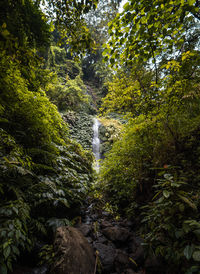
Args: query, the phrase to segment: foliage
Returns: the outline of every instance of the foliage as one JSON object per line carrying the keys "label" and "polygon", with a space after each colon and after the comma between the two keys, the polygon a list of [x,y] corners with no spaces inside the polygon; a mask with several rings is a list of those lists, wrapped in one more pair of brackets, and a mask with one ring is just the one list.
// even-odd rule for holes
{"label": "foliage", "polygon": [[62,142],[59,136],[61,134],[66,134],[67,131],[55,106],[51,104],[45,94],[41,89],[36,92],[33,92],[28,89],[27,81],[23,77],[20,71],[19,64],[18,62],[13,62],[11,57],[8,57],[1,53],[1,65],[0,74],[3,76],[0,81],[1,97],[1,102],[3,109],[1,125],[11,134],[13,134],[19,143],[23,143],[26,147],[46,145],[46,146],[51,145],[52,141]]}
{"label": "foliage", "polygon": [[91,97],[87,94],[87,89],[82,79],[82,71],[80,65],[76,62],[67,58],[66,49],[55,46],[51,46],[48,55],[47,62],[47,71],[50,70],[49,76],[51,79],[46,86],[46,92],[49,98],[58,108],[60,112],[64,112],[70,110],[78,112],[80,111],[91,112],[92,110],[91,101]]}
{"label": "foliage", "polygon": [[86,93],[86,88],[83,82],[79,76],[78,76],[73,80],[69,80],[64,84],[58,80],[57,83],[51,83],[48,85],[48,89],[47,94],[52,102],[56,105],[57,105],[60,112],[64,112],[68,110],[79,111],[83,110],[90,111],[90,98]]}
{"label": "foliage", "polygon": [[156,65],[159,61],[158,57],[162,58],[164,53],[173,54],[177,51],[183,49],[183,46],[189,35],[187,24],[191,24],[189,28],[191,33],[193,32],[192,23],[195,19],[199,20],[199,2],[194,0],[189,1],[175,0],[169,0],[164,3],[159,3],[161,2],[156,0],[154,1],[143,1],[139,3],[136,1],[129,1],[124,5],[122,13],[118,14],[114,20],[109,23],[109,33],[111,37],[107,47],[107,55],[106,59],[110,59],[110,63],[114,65],[116,59],[121,59],[122,63],[127,63],[131,64],[138,63],[143,63],[152,60],[157,71]]}
{"label": "foliage", "polygon": [[[198,173],[200,160],[199,125],[199,97],[194,98],[187,97],[182,106],[178,104],[178,107],[171,106],[170,112],[167,110],[154,116],[147,117],[142,115],[130,120],[128,124],[124,126],[124,131],[121,135],[119,140],[115,142],[111,150],[104,160],[100,173],[100,184],[99,186],[114,207],[118,207],[120,213],[125,214],[131,218],[138,218],[140,222],[142,218],[141,214],[144,214],[144,222],[140,227],[142,231],[142,235],[148,244],[150,250],[164,257],[166,262],[171,265],[173,273],[180,273],[180,267],[183,267],[184,274],[188,268],[188,273],[192,273],[192,269],[198,271],[198,267],[199,237],[192,234],[198,229],[199,215],[199,196],[200,178]],[[164,180],[160,178],[160,171],[166,170]],[[190,257],[183,258],[189,248],[191,254]],[[171,175],[167,175],[167,168],[173,167]],[[181,236],[177,236],[179,231],[183,232]],[[195,260],[191,257],[194,251]],[[141,208],[141,205],[147,206]]]}
{"label": "foliage", "polygon": [[[151,70],[148,71],[141,66],[133,66],[132,68],[126,71],[125,69],[118,70],[116,74],[113,77],[112,81],[108,81],[106,84],[108,89],[108,94],[103,98],[103,102],[101,106],[100,111],[107,114],[111,112],[115,112],[125,114],[132,113],[130,114],[138,115],[142,113],[147,113],[151,109],[153,104],[153,100],[155,99],[156,95],[151,85],[151,82],[153,78],[153,74]],[[154,105],[158,102],[155,101]]]}
{"label": "foliage", "polygon": [[[0,33],[0,197],[0,212],[1,216],[0,223],[0,235],[1,239],[0,248],[0,272],[5,273],[12,270],[12,266],[23,252],[29,252],[38,240],[44,239],[48,240],[56,226],[68,223],[69,219],[74,215],[88,191],[89,186],[93,179],[92,170],[92,156],[89,152],[85,152],[79,144],[69,139],[68,126],[63,120],[56,107],[48,98],[45,93],[52,79],[56,82],[56,75],[44,68],[41,48],[49,44],[50,28],[47,18],[40,10],[38,6],[39,1],[19,1],[2,1]],[[77,97],[82,95],[80,88],[82,81],[78,78],[79,87],[73,79],[69,84],[68,89],[77,93]],[[17,18],[16,23],[13,18]]]}
{"label": "foliage", "polygon": [[160,173],[164,173],[164,179],[158,179],[154,187],[156,190],[155,195],[152,200],[152,202],[142,208],[144,217],[142,221],[145,225],[145,229],[143,231],[144,238],[149,244],[149,248],[154,250],[156,255],[160,255],[164,256],[166,260],[171,262],[174,265],[181,265],[181,272],[188,273],[199,272],[198,262],[200,261],[200,248],[199,243],[200,237],[200,224],[196,218],[199,204],[199,192],[196,192],[196,188],[188,186],[189,182],[185,182],[184,178],[178,177],[175,173],[174,176],[167,172],[168,170],[173,173],[173,167],[169,167],[164,171]]}
{"label": "foliage", "polygon": [[77,113],[72,111],[68,111],[63,115],[63,119],[68,123],[69,127],[70,136],[83,146],[84,149],[91,150],[92,148],[93,128],[92,130],[93,122],[92,116],[84,112]]}
{"label": "foliage", "polygon": [[[82,55],[83,52],[86,51],[92,47],[94,47],[94,42],[88,29],[86,26],[84,18],[84,14],[87,14],[92,8],[95,9],[98,1],[94,0],[74,1],[69,0],[63,1],[50,0],[46,0],[45,13],[51,20],[53,24],[60,34],[60,43],[64,42],[70,46],[71,54],[72,56]],[[38,4],[42,2],[42,0],[37,0]]]}
{"label": "foliage", "polygon": [[15,0],[17,1],[7,0],[9,1],[2,0],[0,4],[0,26],[3,26],[3,30],[1,33],[1,39],[7,39],[9,35],[12,35],[13,39],[15,43],[19,44],[19,46],[24,46],[28,43],[31,47],[44,48],[49,44],[50,40],[50,27],[47,23],[47,18],[45,18],[43,13],[38,7],[36,2],[31,0],[21,1],[23,0]]}
{"label": "foliage", "polygon": [[[13,138],[4,131],[1,131],[1,152],[0,179],[1,201],[0,205],[1,217],[1,253],[5,255],[1,259],[2,273],[5,273],[7,267],[11,269],[13,261],[16,261],[22,249],[29,250],[34,246],[36,239],[44,237],[50,228],[54,228],[59,225],[67,222],[62,217],[69,217],[73,216],[73,207],[77,207],[81,202],[88,190],[89,185],[92,179],[91,160],[88,161],[89,155],[85,155],[78,145],[68,141],[68,145],[62,146],[55,146],[58,155],[54,154],[54,158],[46,158],[46,151],[39,149],[32,149],[27,151],[35,160],[33,163],[31,157],[25,154],[20,146],[17,145]],[[54,152],[47,149],[48,156]],[[53,218],[57,215],[57,219]]]}
{"label": "foliage", "polygon": [[74,79],[78,76],[82,77],[81,69],[80,65],[76,62],[73,60],[69,59],[65,49],[58,46],[55,46],[51,45],[49,49],[46,63],[47,68],[54,72],[56,72],[59,78],[61,78],[63,83],[70,79]]}
{"label": "foliage", "polygon": [[119,136],[122,129],[122,124],[117,120],[106,117],[101,117],[99,120],[101,124],[99,128],[99,137],[101,141],[100,145],[100,149],[101,157],[104,157],[107,152],[111,149],[112,145],[115,141],[119,139]]}
{"label": "foliage", "polygon": [[56,254],[55,253],[53,245],[44,245],[41,250],[40,255],[39,253],[41,261],[40,263],[42,264],[47,263],[49,264],[47,265],[52,265],[55,259]]}
{"label": "foliage", "polygon": [[94,87],[93,89],[99,98],[103,97],[107,91],[105,84],[106,80],[113,74],[107,63],[103,62],[103,58],[102,53],[103,49],[102,45],[108,38],[108,25],[107,27],[108,22],[114,18],[117,13],[118,7],[120,1],[110,0],[112,1],[102,1],[104,0],[98,2],[97,8],[95,10],[91,10],[85,17],[86,23],[89,30],[91,34],[91,36],[95,42],[95,48],[91,51],[85,56],[83,57],[82,62],[83,77],[84,81],[90,82],[90,86],[93,86],[97,88],[97,92]]}

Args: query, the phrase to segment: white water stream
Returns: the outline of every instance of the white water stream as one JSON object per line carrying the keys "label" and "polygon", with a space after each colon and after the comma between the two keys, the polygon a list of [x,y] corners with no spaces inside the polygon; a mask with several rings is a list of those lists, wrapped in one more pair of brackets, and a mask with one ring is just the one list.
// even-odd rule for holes
{"label": "white water stream", "polygon": [[99,133],[99,129],[100,123],[97,118],[94,118],[93,131],[94,132],[92,144],[93,151],[95,158],[95,163],[94,168],[98,174],[99,171],[99,167],[100,167],[99,163],[100,157],[100,144]]}

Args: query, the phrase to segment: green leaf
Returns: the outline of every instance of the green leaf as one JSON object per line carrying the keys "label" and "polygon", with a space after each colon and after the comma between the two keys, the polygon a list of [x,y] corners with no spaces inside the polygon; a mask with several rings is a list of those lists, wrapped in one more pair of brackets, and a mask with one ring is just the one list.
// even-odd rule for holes
{"label": "green leaf", "polygon": [[200,262],[200,251],[195,251],[192,256],[194,260]]}
{"label": "green leaf", "polygon": [[193,232],[197,237],[200,236],[200,229],[196,229],[198,230],[194,230]]}
{"label": "green leaf", "polygon": [[12,247],[13,253],[14,253],[18,255],[20,254],[19,249],[15,246]]}
{"label": "green leaf", "polygon": [[165,198],[169,198],[170,194],[170,192],[166,190],[163,191],[163,195]]}
{"label": "green leaf", "polygon": [[194,250],[194,246],[193,245],[189,246],[191,245],[187,245],[184,250],[184,254],[187,259],[189,260],[192,256],[193,250]]}
{"label": "green leaf", "polygon": [[115,62],[115,59],[113,58],[111,58],[110,61],[113,66]]}
{"label": "green leaf", "polygon": [[0,273],[3,274],[7,274],[7,269],[6,264],[5,266],[4,264],[0,266]]}
{"label": "green leaf", "polygon": [[8,246],[3,250],[3,254],[5,258],[6,260],[10,254],[11,249],[10,246]]}
{"label": "green leaf", "polygon": [[188,0],[188,4],[191,6],[193,6],[196,1],[197,0]]}
{"label": "green leaf", "polygon": [[175,233],[175,235],[177,239],[181,238],[184,234],[185,233],[181,230],[177,230]]}
{"label": "green leaf", "polygon": [[179,194],[178,196],[186,203],[192,208],[196,210],[197,210],[197,208],[195,204],[193,203],[187,198]]}
{"label": "green leaf", "polygon": [[179,206],[179,210],[182,212],[184,212],[185,207],[183,206],[185,205],[181,204]]}
{"label": "green leaf", "polygon": [[126,11],[128,11],[130,6],[128,2],[123,6],[123,9]]}
{"label": "green leaf", "polygon": [[5,38],[10,35],[9,31],[6,29],[5,29],[1,32],[2,36],[4,36]]}

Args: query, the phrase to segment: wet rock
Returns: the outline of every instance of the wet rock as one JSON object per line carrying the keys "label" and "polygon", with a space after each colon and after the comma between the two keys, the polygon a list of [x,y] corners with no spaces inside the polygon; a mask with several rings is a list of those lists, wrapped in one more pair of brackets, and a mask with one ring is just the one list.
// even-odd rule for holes
{"label": "wet rock", "polygon": [[121,265],[125,265],[128,266],[129,264],[129,255],[123,251],[119,249],[116,251],[116,254],[115,261],[121,264]]}
{"label": "wet rock", "polygon": [[86,224],[81,224],[76,227],[82,232],[82,234],[86,237],[90,234],[92,229],[91,226],[92,225]]}
{"label": "wet rock", "polygon": [[129,228],[133,228],[134,227],[134,223],[131,221],[126,219],[120,222],[120,224],[121,226]]}
{"label": "wet rock", "polygon": [[98,233],[97,242],[99,243],[103,243],[104,244],[108,243],[108,239],[103,235],[104,234]]}
{"label": "wet rock", "polygon": [[137,247],[134,253],[130,254],[130,257],[139,265],[140,265],[144,262],[145,256],[143,247],[141,245]]}
{"label": "wet rock", "polygon": [[124,243],[129,238],[130,234],[130,233],[126,228],[116,227],[108,227],[104,229],[103,228],[102,232],[106,237],[112,241],[113,241],[117,242],[116,241]]}
{"label": "wet rock", "polygon": [[103,219],[101,222],[101,228],[113,227],[111,226],[113,225],[109,222]]}
{"label": "wet rock", "polygon": [[87,224],[91,224],[92,222],[92,220],[89,216],[85,216],[84,219],[84,223]]}
{"label": "wet rock", "polygon": [[142,245],[141,244],[143,243],[143,241],[140,237],[134,236],[132,235],[129,240],[128,247],[130,253],[135,253],[138,247]]}
{"label": "wet rock", "polygon": [[91,217],[93,221],[97,221],[98,219],[98,214],[92,214]]}
{"label": "wet rock", "polygon": [[110,215],[110,213],[105,211],[102,211],[102,216],[109,217]]}
{"label": "wet rock", "polygon": [[118,273],[122,273],[124,269],[128,268],[130,264],[129,255],[125,252],[119,249],[116,251],[115,262],[115,268],[117,272]]}
{"label": "wet rock", "polygon": [[56,232],[56,235],[54,245],[57,255],[59,258],[54,264],[51,270],[50,274],[68,274],[66,273],[74,274],[78,274],[82,273],[93,274],[95,266],[95,259],[94,252],[92,248],[86,239],[83,235],[78,229],[71,227],[59,227]]}
{"label": "wet rock", "polygon": [[94,245],[95,249],[99,252],[99,256],[102,266],[103,270],[107,271],[111,271],[113,270],[114,262],[116,254],[116,250],[110,245],[106,245],[101,243],[95,243]]}
{"label": "wet rock", "polygon": [[145,252],[143,247],[142,245],[143,241],[140,237],[134,236],[132,236],[129,243],[129,251],[131,254],[131,256],[135,262],[139,265],[142,265],[140,264],[144,263],[145,256]]}
{"label": "wet rock", "polygon": [[91,244],[93,241],[94,240],[90,237],[86,237],[87,241]]}

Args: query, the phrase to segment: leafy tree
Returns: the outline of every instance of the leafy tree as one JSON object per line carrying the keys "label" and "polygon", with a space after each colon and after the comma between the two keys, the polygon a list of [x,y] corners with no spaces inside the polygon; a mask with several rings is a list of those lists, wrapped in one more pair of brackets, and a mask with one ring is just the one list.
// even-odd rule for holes
{"label": "leafy tree", "polygon": [[76,62],[67,58],[66,50],[57,46],[51,46],[48,55],[47,62],[47,68],[46,73],[48,73],[51,79],[45,87],[47,95],[54,104],[58,107],[59,111],[64,112],[68,110],[78,111],[85,110],[86,112],[90,112],[92,108],[91,109],[90,103],[91,99],[89,95],[87,95],[87,90],[82,80],[82,70],[79,64]]}
{"label": "leafy tree", "polygon": [[[69,0],[65,1],[47,0],[46,3],[46,12],[53,21],[54,26],[58,31],[60,35],[60,42],[63,38],[66,44],[70,44],[71,48],[71,55],[83,54],[84,49],[89,49],[93,44],[90,33],[88,29],[85,24],[84,14],[88,13],[90,9],[94,8],[95,9],[97,5],[98,0],[85,0],[80,2],[79,0],[73,1]],[[42,1],[36,1],[40,3]]]}
{"label": "leafy tree", "polygon": [[195,19],[199,20],[199,1],[192,0],[190,1],[174,0],[165,1],[165,3],[156,0],[154,1],[142,1],[138,3],[138,1],[128,1],[124,6],[122,13],[117,15],[113,22],[109,22],[109,33],[111,37],[108,48],[108,52],[112,57],[110,61],[114,64],[114,60],[118,58],[122,59],[122,62],[130,62],[134,63],[136,61],[142,62],[152,58],[153,62],[156,63],[158,55],[162,55],[164,51],[173,52],[174,49],[181,49],[187,37],[187,33],[186,22],[191,22]]}
{"label": "leafy tree", "polygon": [[118,10],[119,2],[122,1],[117,1],[111,0],[113,1],[99,1],[97,8],[95,10],[91,10],[85,17],[86,22],[89,30],[91,34],[91,36],[95,42],[95,48],[91,51],[84,57],[82,61],[83,75],[85,81],[91,82],[98,88],[102,88],[105,82],[105,80],[111,73],[111,72],[106,63],[103,62],[102,52],[103,50],[102,45],[107,41],[108,37],[108,28],[107,23],[111,20],[116,16]]}
{"label": "leafy tree", "polygon": [[[79,207],[88,190],[89,185],[93,179],[91,166],[92,156],[83,150],[80,145],[69,139],[68,128],[62,119],[55,105],[50,102],[45,92],[47,87],[55,76],[44,68],[42,48],[49,44],[50,32],[50,25],[47,17],[39,8],[40,1],[22,0],[15,1],[1,1],[0,38],[0,169],[0,212],[1,216],[0,223],[0,236],[1,240],[0,247],[0,272],[4,274],[10,271],[23,250],[27,252],[33,247],[37,239],[48,238],[57,225],[69,223],[69,218],[73,217],[75,209]],[[72,8],[66,16],[72,16],[76,9],[73,1],[68,1]],[[58,2],[49,1],[57,11],[59,14],[59,6]],[[68,34],[71,27],[67,22]],[[88,2],[80,6],[86,8]],[[61,15],[65,17],[66,8]]]}
{"label": "leafy tree", "polygon": [[172,273],[199,273],[199,236],[195,234],[199,227],[199,177],[197,173],[199,162],[199,46],[199,27],[199,1],[193,1],[143,1],[128,1],[124,7],[124,11],[115,18],[109,25],[110,38],[105,55],[105,60],[109,60],[114,67],[119,59],[120,64],[116,74],[108,85],[108,94],[104,100],[103,110],[108,112],[118,111],[129,115],[129,122],[125,127],[120,139],[115,144],[103,163],[100,178],[104,192],[118,209],[133,218],[139,217],[139,221],[143,220],[141,227],[142,235],[151,251],[162,256],[167,264],[172,264]]}

